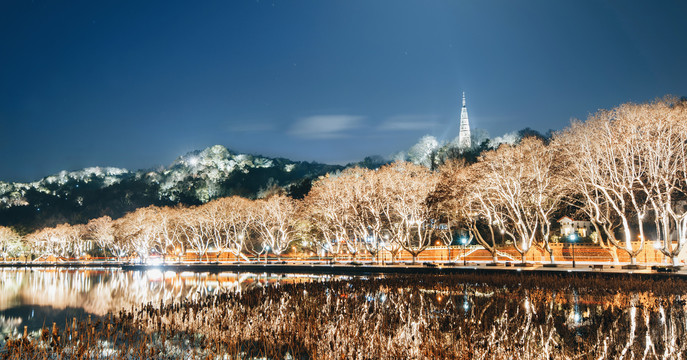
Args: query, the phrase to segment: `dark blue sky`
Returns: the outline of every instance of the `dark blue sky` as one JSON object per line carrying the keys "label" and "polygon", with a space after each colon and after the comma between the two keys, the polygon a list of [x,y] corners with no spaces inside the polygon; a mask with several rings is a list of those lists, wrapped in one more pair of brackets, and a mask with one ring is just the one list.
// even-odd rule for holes
{"label": "dark blue sky", "polygon": [[529,126],[542,131],[564,128],[572,117],[584,118],[591,112],[629,101],[643,102],[668,94],[687,96],[687,5],[678,1],[489,1],[189,1],[53,1],[3,0],[0,7],[0,180],[33,180],[57,171],[97,165],[135,169],[166,165],[184,152],[220,143],[236,151],[332,163],[355,161],[372,154],[387,155],[407,148],[425,133],[448,139],[457,135],[461,91],[466,91],[472,128],[486,129],[493,137]]}

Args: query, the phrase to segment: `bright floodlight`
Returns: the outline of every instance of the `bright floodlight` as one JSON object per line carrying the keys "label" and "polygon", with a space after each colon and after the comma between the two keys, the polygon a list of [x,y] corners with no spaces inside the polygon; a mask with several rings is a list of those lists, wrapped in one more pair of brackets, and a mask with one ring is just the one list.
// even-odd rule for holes
{"label": "bright floodlight", "polygon": [[570,235],[570,240],[574,242],[575,241],[577,240],[577,235],[574,233]]}

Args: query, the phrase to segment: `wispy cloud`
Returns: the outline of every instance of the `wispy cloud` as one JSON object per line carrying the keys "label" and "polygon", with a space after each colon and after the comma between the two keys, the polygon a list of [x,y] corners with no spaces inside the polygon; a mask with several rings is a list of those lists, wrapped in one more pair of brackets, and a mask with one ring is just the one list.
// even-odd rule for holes
{"label": "wispy cloud", "polygon": [[243,123],[235,123],[228,125],[227,130],[231,132],[263,132],[275,130],[276,128],[274,124],[262,122],[248,122]]}
{"label": "wispy cloud", "polygon": [[347,131],[356,128],[360,127],[363,117],[359,116],[345,115],[319,115],[299,119],[289,130],[289,134],[299,137],[314,139],[323,139],[340,138],[348,136]]}
{"label": "wispy cloud", "polygon": [[398,115],[389,118],[379,126],[379,130],[388,131],[409,131],[426,130],[431,129],[438,125],[438,116],[429,114],[423,115]]}

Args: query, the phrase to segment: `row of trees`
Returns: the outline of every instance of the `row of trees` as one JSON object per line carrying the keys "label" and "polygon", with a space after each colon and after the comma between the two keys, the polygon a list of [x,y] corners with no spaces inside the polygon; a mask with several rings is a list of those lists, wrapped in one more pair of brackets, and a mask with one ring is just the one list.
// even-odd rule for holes
{"label": "row of trees", "polygon": [[144,260],[154,253],[163,256],[184,254],[190,249],[200,258],[210,259],[210,254],[229,253],[244,260],[269,253],[279,257],[292,250],[322,253],[335,257],[345,253],[355,258],[361,250],[375,256],[383,249],[390,251],[395,257],[402,248],[411,253],[414,259],[433,241],[435,230],[445,231],[434,218],[427,201],[431,191],[435,190],[438,177],[427,168],[409,163],[400,162],[374,170],[358,168],[349,169],[338,175],[324,177],[316,182],[309,195],[304,200],[296,200],[281,194],[274,194],[264,199],[252,200],[239,197],[222,198],[197,206],[158,207],[154,206],[139,209],[116,220],[103,216],[81,225],[59,225],[53,228],[46,228],[28,235],[25,240],[37,254],[61,258],[80,257],[92,250],[90,246],[119,258],[132,255]]}
{"label": "row of trees", "polygon": [[383,250],[391,253],[394,258],[403,250],[412,255],[413,260],[431,244],[440,241],[448,246],[460,237],[479,243],[497,260],[502,237],[510,241],[523,259],[534,246],[547,252],[551,262],[555,261],[551,245],[554,219],[564,214],[589,219],[596,230],[599,245],[608,249],[617,261],[617,250],[626,252],[633,264],[649,238],[674,264],[687,238],[687,104],[670,97],[647,104],[625,104],[611,110],[598,112],[585,121],[576,121],[568,128],[554,135],[550,142],[534,137],[523,138],[518,145],[503,144],[497,149],[484,152],[476,163],[448,162],[435,171],[406,162],[398,162],[373,170],[354,168],[317,180],[304,200],[294,200],[279,193],[257,201],[236,197],[223,198],[195,207],[145,207],[116,220],[104,216],[83,225],[62,225],[37,231],[24,239],[39,254],[59,257],[78,256],[90,250],[87,243],[118,257],[135,255],[143,260],[155,253],[165,256],[194,250],[201,259],[214,251],[229,252],[242,259],[270,253],[279,257],[290,250],[325,253],[335,258],[344,253],[356,256],[361,251],[375,257]]}

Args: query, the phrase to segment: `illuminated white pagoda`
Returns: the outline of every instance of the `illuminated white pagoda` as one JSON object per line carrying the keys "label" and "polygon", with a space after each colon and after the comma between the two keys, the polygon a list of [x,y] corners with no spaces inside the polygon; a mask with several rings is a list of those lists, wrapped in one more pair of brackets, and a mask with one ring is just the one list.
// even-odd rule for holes
{"label": "illuminated white pagoda", "polygon": [[471,139],[470,128],[467,111],[465,93],[463,92],[462,102],[462,106],[460,120],[459,145],[459,149],[466,149],[470,148],[471,144]]}

